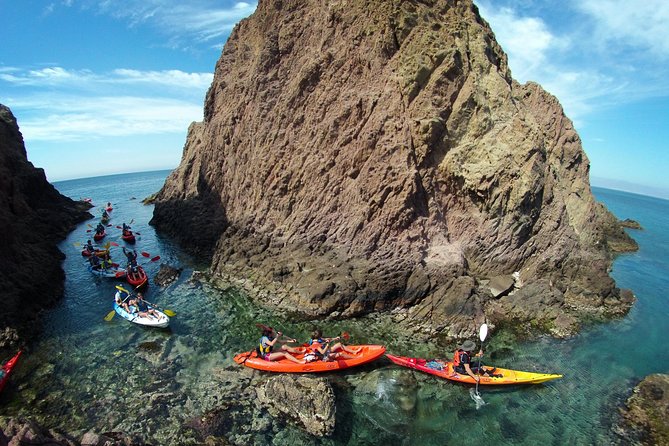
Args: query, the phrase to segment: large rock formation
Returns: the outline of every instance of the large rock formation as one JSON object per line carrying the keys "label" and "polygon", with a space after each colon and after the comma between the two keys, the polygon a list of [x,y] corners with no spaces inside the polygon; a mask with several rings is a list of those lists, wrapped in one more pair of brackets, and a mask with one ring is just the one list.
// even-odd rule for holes
{"label": "large rock formation", "polygon": [[654,374],[646,377],[635,387],[632,394],[626,402],[625,407],[620,409],[620,418],[613,430],[620,436],[624,444],[647,445],[665,445],[669,443],[669,375],[663,374]]}
{"label": "large rock formation", "polygon": [[521,301],[550,294],[552,311],[535,314],[535,306],[517,316],[522,320],[541,319],[550,330],[559,314],[559,332],[572,332],[582,314],[601,316],[626,312],[633,298],[623,298],[606,271],[611,262],[607,235],[620,233],[607,210],[593,199],[588,178],[589,164],[578,135],[556,99],[534,83],[520,85],[511,78],[506,56],[471,0],[261,0],[254,15],[238,24],[227,41],[206,99],[204,122],[191,124],[180,166],[172,173],[157,197],[153,225],[176,236],[190,249],[212,257],[212,271],[222,277],[244,277],[245,283],[271,291],[261,294],[264,303],[315,315],[352,315],[398,307],[412,307],[411,316],[453,336],[468,335],[486,314],[493,323],[506,317],[482,283],[489,277],[518,273],[519,283],[531,284]]}
{"label": "large rock formation", "polygon": [[[1,338],[11,339],[17,331],[21,333],[34,320],[40,309],[51,304],[62,296],[65,275],[60,264],[64,256],[56,246],[77,223],[92,216],[85,211],[90,207],[63,196],[46,180],[43,170],[36,168],[28,161],[23,139],[15,118],[8,107],[0,104],[0,226],[2,230],[2,242],[0,246],[0,284],[2,307],[0,314],[0,332],[5,333]],[[0,338],[0,348],[5,345]]]}

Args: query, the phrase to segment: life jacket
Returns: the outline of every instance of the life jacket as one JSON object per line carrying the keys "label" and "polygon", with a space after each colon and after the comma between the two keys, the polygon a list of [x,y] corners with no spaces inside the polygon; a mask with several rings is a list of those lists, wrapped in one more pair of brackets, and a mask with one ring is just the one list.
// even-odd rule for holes
{"label": "life jacket", "polygon": [[465,350],[457,349],[456,350],[453,357],[453,368],[458,367],[462,365],[462,361],[461,357],[462,353],[466,353],[463,351]]}
{"label": "life jacket", "polygon": [[[262,341],[265,336],[264,336],[260,338],[258,346],[256,347],[256,351],[259,357],[264,357],[266,354],[271,353],[273,346],[268,345],[264,346]],[[268,341],[272,339],[268,337]]]}
{"label": "life jacket", "polygon": [[317,338],[319,339],[309,339],[309,351],[320,358],[324,355],[317,349],[324,347],[322,346],[325,346],[325,341],[321,338]]}

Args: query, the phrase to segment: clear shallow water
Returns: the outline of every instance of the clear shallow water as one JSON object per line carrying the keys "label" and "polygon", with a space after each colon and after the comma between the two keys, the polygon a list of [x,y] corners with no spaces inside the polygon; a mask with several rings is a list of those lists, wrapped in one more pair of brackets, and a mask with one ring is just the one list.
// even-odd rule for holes
{"label": "clear shallow water", "polygon": [[[233,364],[234,353],[252,348],[257,336],[254,322],[268,322],[292,336],[306,339],[312,323],[287,321],[253,306],[239,292],[215,290],[187,280],[194,270],[205,269],[148,226],[154,207],[142,205],[140,200],[160,189],[168,172],[164,171],[68,181],[54,184],[62,193],[76,199],[90,196],[95,204],[113,203],[110,237],[122,246],[116,226],[134,219],[133,229],[141,233],[136,248],[162,260],[145,265],[150,278],[155,276],[161,262],[185,268],[178,282],[163,290],[151,283],[146,299],[178,312],[167,331],[143,329],[117,317],[106,323],[117,281],[95,278],[86,269],[77,243],[89,238],[87,222],[82,224],[59,246],[65,254],[66,295],[58,307],[46,312],[41,336],[23,357],[10,385],[0,397],[0,415],[30,415],[50,427],[60,427],[72,432],[121,430],[139,435],[156,444],[194,444],[193,434],[183,427],[191,419],[220,404],[217,377]],[[565,374],[565,378],[543,385],[503,389],[481,388],[486,405],[477,411],[467,388],[379,361],[361,369],[328,376],[337,391],[337,431],[331,439],[316,440],[291,428],[253,440],[254,444],[412,444],[439,445],[455,443],[466,445],[492,441],[502,444],[609,444],[614,440],[609,427],[620,403],[628,396],[630,388],[646,374],[669,371],[669,353],[665,345],[669,324],[666,290],[669,273],[669,201],[595,188],[595,195],[621,219],[630,218],[639,221],[645,230],[630,232],[640,245],[640,252],[619,257],[611,271],[619,286],[633,289],[639,300],[626,318],[586,329],[577,337],[564,341],[541,338],[518,345],[505,333],[493,333],[488,342],[489,361],[498,366]],[[391,353],[443,358],[444,346],[413,342],[398,332],[388,316],[371,319],[321,324],[329,334],[348,330],[356,343],[384,343]],[[123,261],[119,247],[112,250],[115,261]],[[99,217],[99,207],[92,210]]]}

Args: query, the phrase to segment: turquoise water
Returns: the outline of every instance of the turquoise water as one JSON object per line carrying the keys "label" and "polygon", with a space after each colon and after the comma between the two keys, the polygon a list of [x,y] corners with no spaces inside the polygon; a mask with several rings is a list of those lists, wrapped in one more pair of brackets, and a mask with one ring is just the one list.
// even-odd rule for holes
{"label": "turquoise water", "polygon": [[[141,204],[143,198],[159,190],[168,172],[164,171],[58,182],[54,186],[72,198],[92,197],[94,204],[113,203],[112,221],[114,226],[134,219],[133,229],[140,232],[136,249],[162,258],[144,267],[152,278],[162,262],[185,269],[177,282],[163,290],[151,283],[145,298],[177,313],[168,330],[143,329],[117,317],[106,323],[117,281],[93,277],[85,268],[77,243],[87,240],[90,221],[82,224],[59,246],[65,254],[66,294],[59,306],[45,313],[39,339],[27,350],[11,382],[0,397],[0,415],[29,415],[50,427],[60,427],[73,432],[122,430],[162,445],[197,444],[195,434],[186,427],[192,419],[222,403],[218,398],[218,377],[227,370],[235,370],[232,355],[252,347],[257,336],[254,322],[268,322],[294,337],[306,339],[313,323],[289,321],[255,306],[237,291],[219,291],[189,279],[194,271],[206,269],[148,226],[154,207]],[[649,373],[669,372],[669,355],[664,338],[668,331],[667,280],[669,276],[669,201],[597,188],[594,195],[619,217],[638,220],[645,229],[630,232],[640,245],[640,252],[619,256],[611,271],[619,286],[633,289],[639,301],[624,319],[586,328],[579,336],[568,340],[555,340],[542,337],[518,344],[506,333],[491,333],[487,349],[489,362],[499,366],[564,374],[565,378],[542,385],[501,389],[481,388],[486,405],[477,411],[468,388],[379,361],[361,369],[328,375],[337,395],[337,431],[331,439],[318,440],[287,426],[257,433],[248,444],[286,444],[373,445],[382,444],[473,445],[488,440],[503,444],[610,444],[614,439],[610,428],[618,408],[636,382]],[[452,347],[415,342],[397,330],[390,315],[343,322],[321,323],[327,333],[350,332],[355,343],[382,343],[393,353],[439,358]],[[111,227],[110,237],[121,245],[120,230]],[[121,248],[113,248],[114,259],[122,262]],[[229,428],[231,433],[246,427],[233,424]]]}

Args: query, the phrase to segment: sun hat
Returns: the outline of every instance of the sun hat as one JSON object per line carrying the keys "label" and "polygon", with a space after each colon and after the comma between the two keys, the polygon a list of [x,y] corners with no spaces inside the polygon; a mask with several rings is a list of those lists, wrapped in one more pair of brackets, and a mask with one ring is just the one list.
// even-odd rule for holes
{"label": "sun hat", "polygon": [[476,348],[476,344],[472,341],[471,340],[468,340],[464,341],[460,348],[465,351],[471,351],[475,349]]}

